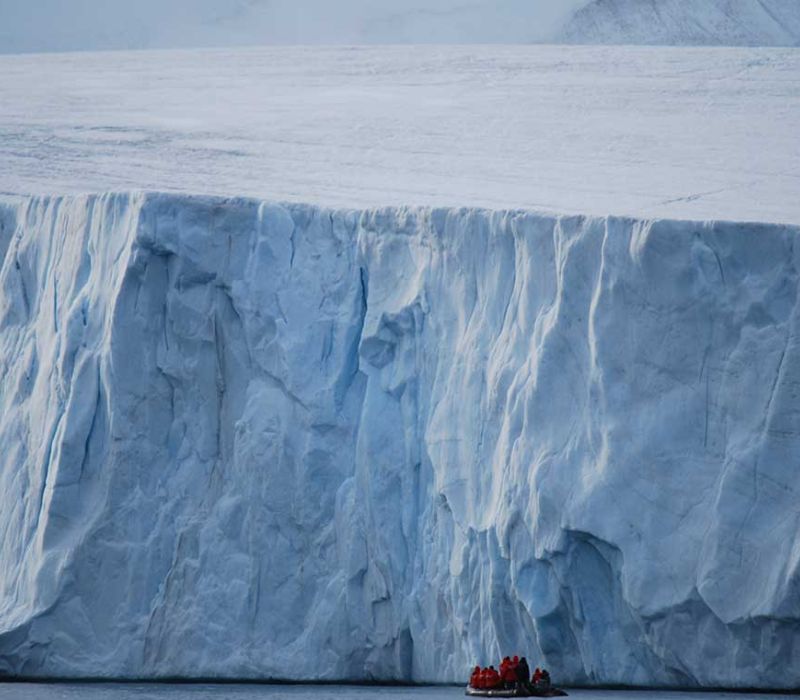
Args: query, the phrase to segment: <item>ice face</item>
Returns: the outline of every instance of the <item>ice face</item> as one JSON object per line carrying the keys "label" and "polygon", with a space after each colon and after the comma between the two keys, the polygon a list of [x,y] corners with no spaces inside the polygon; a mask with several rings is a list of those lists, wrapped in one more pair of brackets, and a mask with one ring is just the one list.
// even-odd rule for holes
{"label": "ice face", "polygon": [[799,431],[796,227],[572,217],[465,209],[328,210],[310,206],[152,194],[24,198],[0,206],[0,361],[0,673],[44,676],[360,678],[458,681],[469,665],[521,650],[561,681],[789,687],[798,685],[799,503],[795,477]]}

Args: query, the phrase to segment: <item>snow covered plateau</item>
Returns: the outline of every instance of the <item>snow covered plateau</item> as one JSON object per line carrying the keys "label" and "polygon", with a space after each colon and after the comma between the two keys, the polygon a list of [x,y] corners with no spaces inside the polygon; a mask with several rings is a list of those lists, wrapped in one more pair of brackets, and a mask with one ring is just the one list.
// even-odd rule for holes
{"label": "snow covered plateau", "polygon": [[800,687],[800,262],[798,197],[800,52],[790,50],[548,49],[306,50],[3,57],[0,67],[0,460],[0,676],[127,678],[190,677],[463,681],[469,665],[522,649],[563,683],[792,688]]}
{"label": "snow covered plateau", "polygon": [[411,205],[546,210],[555,214],[625,215],[639,218],[710,219],[800,224],[800,49],[539,46],[525,47],[415,47],[302,48],[90,53],[0,56],[0,193],[54,194],[141,190],[230,196],[362,208]]}

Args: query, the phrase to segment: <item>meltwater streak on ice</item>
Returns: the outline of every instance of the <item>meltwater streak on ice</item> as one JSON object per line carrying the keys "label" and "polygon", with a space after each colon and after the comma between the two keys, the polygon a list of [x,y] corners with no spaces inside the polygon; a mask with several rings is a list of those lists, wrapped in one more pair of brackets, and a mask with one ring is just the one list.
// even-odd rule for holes
{"label": "meltwater streak on ice", "polygon": [[782,687],[799,686],[800,512],[795,473],[800,440],[797,226],[547,216],[533,212],[462,209],[327,210],[315,206],[153,194],[25,198],[0,205],[0,372],[0,674],[36,676],[461,680],[469,666],[518,648],[549,667],[559,682]]}

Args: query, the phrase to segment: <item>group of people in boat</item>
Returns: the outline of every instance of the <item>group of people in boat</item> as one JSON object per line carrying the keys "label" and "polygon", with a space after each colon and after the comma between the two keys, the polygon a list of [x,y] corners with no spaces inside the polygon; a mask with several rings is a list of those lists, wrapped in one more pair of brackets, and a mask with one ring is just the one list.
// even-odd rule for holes
{"label": "group of people in boat", "polygon": [[550,676],[546,669],[535,668],[532,675],[526,657],[505,656],[497,669],[491,664],[487,669],[476,665],[473,670],[469,682],[470,687],[481,690],[500,689],[512,689],[520,687],[532,687],[536,689],[543,690],[550,687]]}

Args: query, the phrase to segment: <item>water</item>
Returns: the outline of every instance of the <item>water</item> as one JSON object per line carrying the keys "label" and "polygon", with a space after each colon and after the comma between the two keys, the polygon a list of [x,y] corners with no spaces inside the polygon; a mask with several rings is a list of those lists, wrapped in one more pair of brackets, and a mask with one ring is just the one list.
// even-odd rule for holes
{"label": "water", "polygon": [[[172,684],[54,683],[50,684],[30,683],[0,683],[0,700],[275,700],[369,700],[373,698],[384,700],[461,700],[464,696],[461,687],[446,687],[326,686],[303,685],[295,686],[275,685],[221,684]],[[575,700],[682,700],[775,700],[782,698],[797,700],[796,696],[710,692],[580,690],[574,690],[569,694]]]}

